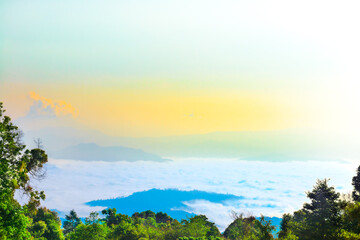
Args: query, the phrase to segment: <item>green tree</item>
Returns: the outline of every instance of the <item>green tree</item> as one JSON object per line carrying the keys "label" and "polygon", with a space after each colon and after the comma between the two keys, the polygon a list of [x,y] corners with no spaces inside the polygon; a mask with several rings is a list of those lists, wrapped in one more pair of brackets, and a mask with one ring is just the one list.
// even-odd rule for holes
{"label": "green tree", "polygon": [[349,203],[344,210],[344,213],[342,214],[343,220],[343,224],[341,232],[341,235],[342,239],[360,239],[360,202],[357,202],[353,203]]}
{"label": "green tree", "polygon": [[214,231],[216,230],[212,229],[213,225],[216,229],[216,225],[208,221],[207,217],[204,215],[197,215],[192,217],[187,220],[183,220],[182,237],[184,237],[205,238],[206,237]]}
{"label": "green tree", "polygon": [[65,222],[64,220],[63,225],[64,230],[63,232],[65,235],[75,230],[76,227],[81,223],[81,219],[78,217],[77,213],[73,210],[71,210],[69,214],[65,216]]}
{"label": "green tree", "polygon": [[353,192],[352,193],[352,197],[354,201],[359,202],[360,200],[360,165],[357,169],[356,176],[355,175],[352,179],[352,184],[354,188]]}
{"label": "green tree", "polygon": [[97,222],[98,223],[86,224],[82,224],[84,223],[79,224],[73,232],[69,233],[66,237],[66,239],[75,240],[103,240],[107,239],[107,237],[109,230],[107,226],[107,225],[102,224]]}
{"label": "green tree", "polygon": [[111,231],[109,235],[109,239],[124,240],[135,240],[139,239],[139,234],[135,225],[128,221],[121,221],[116,225],[112,225],[111,227]]}
{"label": "green tree", "polygon": [[43,236],[47,228],[47,226],[45,222],[43,221],[37,221],[37,222],[32,224],[30,228],[31,235],[35,238],[33,239],[39,240],[46,239]]}
{"label": "green tree", "polygon": [[278,239],[283,240],[297,240],[299,239],[290,229],[288,232],[280,237],[280,235]]}
{"label": "green tree", "polygon": [[173,217],[172,219],[168,214],[162,212],[158,212],[158,214],[157,212],[155,216],[156,218],[156,222],[159,223],[164,223],[171,222],[173,221]]}
{"label": "green tree", "polygon": [[340,234],[339,239],[344,240],[360,240],[360,234],[352,233],[354,232],[349,232],[343,229],[342,229]]}
{"label": "green tree", "polygon": [[264,217],[259,220],[252,216],[248,217],[244,217],[242,213],[235,216],[235,220],[226,228],[223,235],[227,238],[233,240],[269,240],[273,239],[272,232],[275,228],[275,227],[271,225],[271,221],[266,221]]}
{"label": "green tree", "polygon": [[167,240],[175,240],[182,236],[182,225],[179,221],[175,219],[175,220],[170,223],[167,225],[164,233],[164,238]]}
{"label": "green tree", "polygon": [[301,239],[308,240],[318,239],[331,240],[338,240],[342,221],[341,216],[342,209],[344,208],[344,203],[339,198],[340,194],[335,191],[334,187],[329,187],[327,178],[323,180],[318,180],[312,191],[307,193],[307,197],[312,201],[303,205],[303,209],[295,212],[291,220],[287,224],[287,229],[292,231],[297,236]]}
{"label": "green tree", "polygon": [[[64,239],[64,237],[61,228],[61,221],[57,213],[46,208],[42,207],[36,210],[35,213],[30,215],[32,219],[33,223],[30,228],[30,230],[32,234],[32,236],[40,238],[55,240],[60,240]],[[43,227],[40,232],[40,227]],[[39,233],[42,232],[42,234]]]}
{"label": "green tree", "polygon": [[[44,192],[35,191],[29,182],[30,176],[37,177],[42,177],[41,169],[47,161],[47,156],[43,150],[38,148],[28,150],[25,145],[21,143],[22,133],[18,127],[13,124],[10,117],[4,115],[3,105],[0,101],[0,239],[30,239],[30,234],[27,228],[31,222],[25,214],[34,210],[39,206],[41,199],[45,199]],[[14,199],[15,190],[20,189],[29,197],[29,201],[27,205],[23,207]]]}
{"label": "green tree", "polygon": [[156,214],[152,211],[150,210],[146,210],[148,211],[139,212],[141,213],[136,212],[131,216],[134,218],[142,218],[146,219],[150,217],[152,218],[156,218]]}
{"label": "green tree", "polygon": [[283,238],[287,235],[289,231],[289,225],[292,219],[292,215],[290,214],[283,214],[282,219],[280,225],[280,230],[278,235],[281,240]]}
{"label": "green tree", "polygon": [[120,222],[125,221],[129,223],[131,223],[131,219],[129,216],[122,214],[117,214],[117,210],[114,208],[110,208],[108,209],[104,209],[102,212],[103,215],[105,215],[105,218],[103,219],[110,228],[113,225],[118,225]]}
{"label": "green tree", "polygon": [[106,224],[102,224],[104,223],[99,218],[99,214],[96,212],[91,212],[89,216],[85,220],[85,224],[81,223],[75,228],[76,229],[68,234],[67,234],[66,238],[72,240],[103,240],[107,239],[107,235],[109,234],[109,229]]}
{"label": "green tree", "polygon": [[[208,228],[207,232],[206,233],[206,237],[217,237],[221,236],[221,234],[219,230],[216,226],[215,223],[209,221],[207,217],[204,215],[198,215],[191,217],[189,220],[190,223],[196,223],[200,226],[204,226]],[[185,225],[186,227],[186,224]]]}

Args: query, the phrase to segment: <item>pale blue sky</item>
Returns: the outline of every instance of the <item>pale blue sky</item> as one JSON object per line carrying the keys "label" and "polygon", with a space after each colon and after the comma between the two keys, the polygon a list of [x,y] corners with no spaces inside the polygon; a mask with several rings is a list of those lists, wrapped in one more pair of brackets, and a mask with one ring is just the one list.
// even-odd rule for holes
{"label": "pale blue sky", "polygon": [[[0,94],[15,116],[23,116],[31,103],[26,97],[31,90],[46,98],[65,101],[79,110],[79,118],[83,124],[110,133],[119,121],[125,125],[116,130],[116,134],[121,134],[121,129],[131,129],[125,135],[141,136],[168,135],[195,132],[216,116],[234,120],[230,128],[217,124],[226,120],[220,119],[199,133],[214,131],[279,128],[279,122],[285,127],[311,127],[329,130],[354,131],[360,118],[360,112],[354,103],[359,101],[359,78],[360,34],[357,26],[360,21],[358,1],[262,1],[228,1],[205,0],[190,1],[158,0],[140,1],[90,0],[56,1],[34,0],[13,1],[5,0],[0,4],[0,53],[1,59]],[[206,116],[197,125],[179,126],[179,117],[196,111],[195,116],[205,115],[211,110],[214,101],[219,104],[210,116]],[[139,121],[139,117],[148,121],[157,114],[136,116],[137,108],[143,112],[149,109],[161,115],[156,121],[162,124],[157,128],[154,122]],[[255,127],[245,123],[243,128],[235,124],[249,116],[249,122],[262,118],[270,121]],[[274,116],[264,115],[267,111],[289,116],[300,120],[293,124],[294,119],[281,117],[272,123]],[[258,115],[245,114],[243,106],[255,106]],[[96,112],[89,111],[87,104],[97,105]],[[139,105],[136,101],[150,101],[149,106]],[[104,117],[94,122],[91,117],[98,114]],[[201,103],[193,104],[201,93]],[[193,129],[188,131],[175,131],[180,128]],[[164,112],[172,112],[173,116],[163,115]],[[131,106],[125,111],[120,105]],[[184,98],[192,98],[182,105]],[[175,123],[162,129],[168,123]],[[108,125],[110,129],[100,129]],[[292,111],[298,114],[295,118]]]}

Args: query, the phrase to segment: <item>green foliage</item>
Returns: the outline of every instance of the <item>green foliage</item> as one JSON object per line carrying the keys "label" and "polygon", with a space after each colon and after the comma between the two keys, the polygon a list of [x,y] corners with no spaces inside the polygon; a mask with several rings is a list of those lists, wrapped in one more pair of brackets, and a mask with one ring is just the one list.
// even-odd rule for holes
{"label": "green foliage", "polygon": [[357,169],[356,176],[355,175],[352,179],[352,184],[354,188],[353,193],[352,191],[352,196],[353,200],[359,202],[360,200],[360,165]]}
{"label": "green foliage", "polygon": [[[103,223],[103,221],[99,218],[99,214],[96,212],[91,212],[89,216],[85,220],[85,224],[83,224],[80,220],[75,229],[74,229],[66,235],[66,239],[77,240],[102,240],[107,239],[107,235],[109,234],[109,229],[107,225]],[[75,215],[77,214],[72,214]]]}
{"label": "green foliage", "polygon": [[281,229],[278,235],[280,239],[283,239],[288,235],[289,231],[289,225],[292,218],[291,214],[283,214],[282,219],[280,225],[280,229]]}
{"label": "green foliage", "polygon": [[21,207],[19,203],[13,199],[12,195],[5,194],[0,192],[0,239],[30,239],[31,237],[30,233],[27,228],[30,224],[30,220],[25,214],[27,210]]}
{"label": "green foliage", "polygon": [[167,224],[164,228],[164,235],[165,239],[174,240],[175,240],[183,236],[182,231],[183,226],[179,221],[175,220],[170,224]]}
{"label": "green foliage", "polygon": [[[116,209],[111,208],[101,211],[105,218],[99,219],[97,213],[91,213],[89,217],[86,219],[85,224],[80,224],[75,227],[75,229],[67,234],[66,238],[70,240],[85,239],[101,239],[124,240],[154,239],[163,240],[191,239],[206,240],[213,240],[220,239],[221,234],[215,224],[209,221],[206,216],[202,215],[192,217],[188,219],[184,220],[180,223],[176,220],[172,220],[168,215],[163,213],[157,214],[151,211],[147,211],[140,213],[135,213],[130,217],[126,215],[116,213]],[[97,230],[100,235],[95,235]],[[158,223],[156,220],[156,216],[158,216]],[[93,232],[90,237],[89,232]]]}
{"label": "green foliage", "polygon": [[[343,227],[345,231],[351,232],[355,234],[360,234],[360,202],[355,202],[357,203],[349,203],[344,210],[343,217]],[[347,235],[345,233],[341,233],[344,235],[344,234]]]}
{"label": "green foliage", "polygon": [[137,228],[138,225],[135,225],[128,221],[122,220],[124,221],[120,221],[117,225],[112,225],[112,228],[109,237],[109,239],[125,240],[126,239],[132,240],[139,239],[141,234],[139,232]]}
{"label": "green foliage", "polygon": [[156,212],[155,218],[157,223],[166,223],[171,222],[175,219],[171,218],[168,214],[162,212],[158,212],[157,214]]}
{"label": "green foliage", "polygon": [[286,232],[287,233],[283,235],[280,237],[279,235],[279,239],[284,240],[297,240],[300,238],[298,237],[294,234],[293,234],[291,230],[290,230]]}
{"label": "green foliage", "polygon": [[42,239],[42,238],[46,239],[59,240],[65,239],[64,238],[61,228],[61,222],[56,212],[48,210],[49,209],[43,208],[38,208],[35,213],[30,215],[30,218],[31,216],[33,222],[29,229],[30,229],[31,235],[36,238]]}
{"label": "green foliage", "polygon": [[41,239],[44,234],[46,229],[47,229],[47,226],[45,222],[43,221],[39,221],[37,222],[32,224],[31,228],[30,226],[31,235],[36,239]]}
{"label": "green foliage", "polygon": [[219,240],[223,238],[218,237],[214,237],[206,238],[202,237],[198,238],[194,237],[181,237],[177,240]]}
{"label": "green foliage", "polygon": [[342,229],[340,235],[339,234],[339,239],[346,240],[360,240],[360,234],[355,233],[346,231],[347,230]]}
{"label": "green foliage", "polygon": [[76,240],[105,240],[108,234],[109,230],[107,226],[98,222],[94,222],[90,224],[85,224],[81,223],[77,226],[75,230],[70,233],[66,236],[67,239]]}
{"label": "green foliage", "polygon": [[66,219],[63,223],[63,227],[64,231],[63,232],[65,235],[75,230],[76,227],[81,223],[81,219],[78,217],[77,213],[73,210],[71,210],[69,214],[65,216],[65,220]]}
{"label": "green foliage", "polygon": [[354,187],[354,189],[352,193],[353,202],[350,201],[346,202],[346,206],[342,214],[342,226],[340,230],[339,239],[350,240],[359,240],[360,238],[360,165],[357,169],[356,177],[355,175],[352,180],[352,184]]}
{"label": "green foliage", "polygon": [[[30,233],[27,229],[31,221],[25,214],[36,210],[40,203],[40,200],[45,198],[44,192],[35,191],[29,183],[30,175],[34,177],[41,177],[43,164],[47,162],[47,156],[43,150],[38,148],[30,150],[26,149],[26,146],[21,142],[22,132],[11,121],[10,117],[4,115],[3,105],[0,101],[0,239],[30,239]],[[24,207],[19,204],[14,198],[15,190],[22,190],[29,198],[28,204]],[[40,228],[41,223],[38,227]]]}
{"label": "green foliage", "polygon": [[150,210],[145,211],[140,213],[137,212],[132,215],[133,218],[142,218],[146,219],[150,217],[152,218],[156,218],[156,214]]}
{"label": "green foliage", "polygon": [[183,220],[184,226],[183,232],[184,236],[198,237],[197,238],[205,237],[209,238],[210,237],[217,237],[222,235],[214,223],[209,221],[207,217],[204,215],[197,215],[190,218],[188,219],[190,220]]}
{"label": "green foliage", "polygon": [[344,203],[339,199],[339,194],[335,191],[334,187],[329,187],[327,178],[323,180],[318,180],[312,191],[307,193],[308,198],[312,201],[304,204],[303,209],[297,211],[292,215],[286,215],[282,222],[280,236],[282,237],[287,235],[289,230],[290,230],[301,239],[307,240],[318,239],[330,240],[334,239],[335,240],[339,239],[339,232],[341,228],[342,221],[342,217],[341,215]]}
{"label": "green foliage", "polygon": [[185,237],[204,238],[210,230],[210,227],[204,223],[206,222],[201,218],[194,218],[197,216],[193,217],[188,220],[184,220],[183,223],[184,224],[181,233],[183,237]]}
{"label": "green foliage", "polygon": [[110,208],[102,211],[102,214],[105,215],[105,218],[103,219],[110,228],[113,225],[117,225],[121,222],[124,221],[130,223],[131,223],[131,218],[128,216],[123,214],[119,214],[115,213],[118,211],[114,208]]}
{"label": "green foliage", "polygon": [[228,239],[237,240],[267,240],[274,239],[271,232],[275,229],[271,224],[271,221],[266,221],[263,216],[259,221],[253,216],[245,218],[241,213],[236,218],[225,230],[223,235]]}

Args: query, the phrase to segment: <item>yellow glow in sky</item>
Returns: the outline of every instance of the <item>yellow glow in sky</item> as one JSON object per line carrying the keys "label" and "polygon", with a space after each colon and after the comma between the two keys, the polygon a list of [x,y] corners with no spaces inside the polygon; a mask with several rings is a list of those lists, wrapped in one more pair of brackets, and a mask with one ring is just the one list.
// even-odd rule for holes
{"label": "yellow glow in sky", "polygon": [[51,2],[42,0],[32,0],[25,4],[14,1],[5,1],[1,6],[3,14],[0,24],[0,94],[10,114],[16,118],[25,116],[34,102],[38,101],[44,109],[51,107],[59,119],[66,115],[72,116],[77,124],[95,129],[112,135],[131,136],[156,136],[204,133],[216,131],[268,130],[307,127],[332,131],[346,131],[353,134],[360,119],[360,113],[356,104],[360,101],[359,75],[360,33],[357,26],[360,19],[358,12],[359,2],[355,1],[259,1],[170,1],[141,3],[130,1],[89,1],[85,7],[78,1]]}

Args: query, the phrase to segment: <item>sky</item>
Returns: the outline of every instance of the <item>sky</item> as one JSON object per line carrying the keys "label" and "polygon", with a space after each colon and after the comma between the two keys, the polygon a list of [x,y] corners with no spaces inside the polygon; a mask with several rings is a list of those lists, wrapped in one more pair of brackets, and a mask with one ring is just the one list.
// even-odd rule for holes
{"label": "sky", "polygon": [[356,11],[360,4],[356,1],[300,1],[253,1],[249,2],[229,1],[88,1],[2,1],[0,8],[0,47],[1,58],[0,93],[9,114],[15,118],[24,117],[35,100],[43,101],[43,108],[49,107],[47,100],[63,105],[55,110],[56,116],[71,115],[80,125],[95,129],[109,135],[136,137],[151,137],[208,133],[216,131],[257,131],[296,128],[308,128],[347,133],[358,131],[357,125],[360,115],[356,104],[359,100],[358,67],[360,48],[358,44],[360,37],[357,25],[360,19]]}
{"label": "sky", "polygon": [[[359,67],[360,59],[359,0],[334,1],[330,0],[309,1],[265,0],[242,1],[228,0],[145,0],[134,1],[112,0],[68,0],[58,1],[36,0],[1,0],[0,5],[0,101],[4,103],[5,111],[25,133],[25,143],[31,148],[34,138],[40,137],[50,157],[47,178],[38,185],[44,188],[48,197],[44,204],[61,212],[74,208],[84,216],[92,209],[84,203],[92,200],[124,196],[154,188],[162,189],[171,188],[233,194],[253,200],[247,204],[237,203],[227,206],[200,201],[185,203],[189,212],[209,214],[211,220],[224,227],[229,221],[228,211],[248,206],[251,211],[277,216],[300,207],[305,198],[305,191],[311,189],[317,178],[331,177],[342,192],[351,191],[350,180],[360,159],[360,107],[360,76]],[[101,146],[121,146],[138,149],[173,161],[164,163],[144,162],[84,162],[77,159],[55,159],[51,153],[83,143],[95,143]],[[275,208],[259,207],[268,204]]]}

